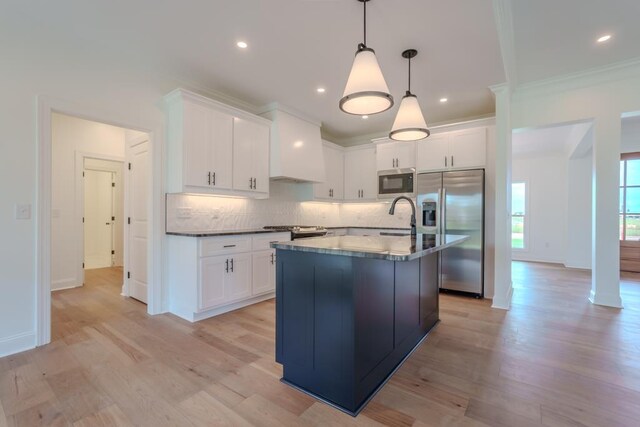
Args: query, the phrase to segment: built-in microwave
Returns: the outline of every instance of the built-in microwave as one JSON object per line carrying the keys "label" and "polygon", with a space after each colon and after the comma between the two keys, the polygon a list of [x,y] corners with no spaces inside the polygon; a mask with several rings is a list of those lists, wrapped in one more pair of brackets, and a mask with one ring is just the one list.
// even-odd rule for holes
{"label": "built-in microwave", "polygon": [[397,169],[382,171],[378,171],[378,198],[394,198],[403,195],[412,198],[416,196],[416,172],[414,168],[408,168],[406,169]]}

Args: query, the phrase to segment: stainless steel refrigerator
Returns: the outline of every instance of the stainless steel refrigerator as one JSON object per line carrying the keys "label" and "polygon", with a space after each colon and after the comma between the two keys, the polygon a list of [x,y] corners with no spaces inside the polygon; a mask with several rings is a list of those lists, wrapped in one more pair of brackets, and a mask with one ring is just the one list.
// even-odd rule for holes
{"label": "stainless steel refrigerator", "polygon": [[418,208],[422,214],[418,220],[418,224],[423,232],[463,235],[471,236],[468,240],[441,252],[440,279],[440,289],[469,293],[477,297],[484,297],[484,240],[485,174],[483,169],[472,170],[418,174],[417,195]]}

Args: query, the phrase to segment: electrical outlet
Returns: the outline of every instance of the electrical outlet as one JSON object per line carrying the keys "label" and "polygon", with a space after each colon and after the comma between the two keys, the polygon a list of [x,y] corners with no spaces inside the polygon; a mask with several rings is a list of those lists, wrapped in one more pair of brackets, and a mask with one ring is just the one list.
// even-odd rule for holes
{"label": "electrical outlet", "polygon": [[177,218],[187,219],[192,217],[192,208],[188,207],[178,207],[177,210]]}
{"label": "electrical outlet", "polygon": [[27,220],[31,219],[31,205],[29,204],[17,204],[16,207],[15,218],[19,220]]}

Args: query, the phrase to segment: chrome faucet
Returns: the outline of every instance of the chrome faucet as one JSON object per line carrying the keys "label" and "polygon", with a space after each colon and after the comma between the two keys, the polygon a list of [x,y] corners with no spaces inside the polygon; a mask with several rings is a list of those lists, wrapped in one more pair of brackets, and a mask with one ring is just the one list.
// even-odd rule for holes
{"label": "chrome faucet", "polygon": [[390,215],[394,215],[395,211],[395,207],[397,202],[402,199],[407,200],[410,204],[412,209],[411,222],[410,221],[411,229],[411,236],[415,238],[416,234],[416,208],[414,202],[409,198],[405,196],[400,196],[395,198],[392,203],[389,212]]}

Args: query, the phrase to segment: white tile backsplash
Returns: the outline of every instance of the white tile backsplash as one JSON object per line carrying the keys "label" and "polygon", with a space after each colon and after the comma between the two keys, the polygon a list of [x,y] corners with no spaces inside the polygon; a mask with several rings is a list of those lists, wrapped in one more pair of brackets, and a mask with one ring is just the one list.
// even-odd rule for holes
{"label": "white tile backsplash", "polygon": [[261,228],[267,225],[302,225],[341,226],[393,227],[409,227],[411,210],[407,202],[399,202],[394,217],[388,214],[390,202],[366,203],[341,203],[301,202],[296,199],[296,184],[274,182],[270,184],[270,198],[263,200],[184,194],[168,194],[166,206],[167,212],[167,232],[235,230]]}

